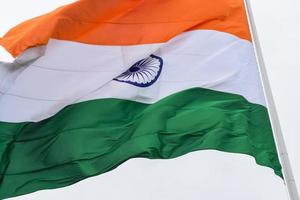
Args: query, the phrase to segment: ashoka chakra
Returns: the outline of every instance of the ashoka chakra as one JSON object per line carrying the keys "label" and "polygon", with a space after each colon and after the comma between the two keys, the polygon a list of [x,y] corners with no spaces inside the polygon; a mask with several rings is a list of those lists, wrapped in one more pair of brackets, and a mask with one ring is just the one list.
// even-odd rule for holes
{"label": "ashoka chakra", "polygon": [[147,87],[151,85],[156,82],[160,75],[162,70],[163,62],[162,58],[159,57],[154,55],[150,55],[149,57],[141,60],[137,62],[125,72],[120,75],[113,80],[117,81],[122,82],[134,85],[140,87]]}

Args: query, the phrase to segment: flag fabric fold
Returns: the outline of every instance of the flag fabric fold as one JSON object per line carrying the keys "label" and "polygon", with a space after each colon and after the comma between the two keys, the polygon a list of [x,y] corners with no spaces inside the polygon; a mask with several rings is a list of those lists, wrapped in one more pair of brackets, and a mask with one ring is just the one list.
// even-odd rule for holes
{"label": "flag fabric fold", "polygon": [[141,157],[153,159],[170,159],[198,150],[214,150],[251,155],[259,165],[272,168],[277,175],[282,176],[255,57],[242,0],[215,0],[211,1],[197,0],[160,1],[156,0],[142,1],[81,0],[58,9],[50,13],[23,23],[9,31],[0,42],[16,59],[14,63],[0,63],[0,198],[6,198],[29,193],[39,190],[63,187],[77,182],[86,178],[110,171],[129,159]]}

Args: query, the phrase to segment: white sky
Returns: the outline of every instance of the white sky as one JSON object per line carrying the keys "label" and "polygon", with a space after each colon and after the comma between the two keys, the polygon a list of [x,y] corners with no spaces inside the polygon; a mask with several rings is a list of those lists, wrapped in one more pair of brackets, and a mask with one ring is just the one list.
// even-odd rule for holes
{"label": "white sky", "polygon": [[[251,157],[212,152],[199,152],[174,160],[156,162],[154,166],[150,161],[141,159],[138,164],[131,161],[119,168],[115,172],[92,178],[66,188],[56,190],[44,191],[15,199],[34,199],[39,200],[62,199],[97,199],[114,200],[123,199],[138,200],[142,199],[169,200],[185,199],[189,200],[198,199],[213,200],[217,199],[228,200],[236,199],[251,200],[282,200],[286,199],[286,194],[281,181],[268,169],[254,165]],[[263,51],[275,100],[297,184],[300,191],[300,138],[299,125],[300,119],[299,115],[300,107],[300,31],[300,0],[251,0],[261,42],[263,47]],[[53,0],[49,1],[31,0],[22,1],[18,0],[2,0],[0,10],[0,35],[4,34],[9,28],[27,19],[50,11],[60,5],[74,1],[68,0]],[[0,60],[11,61],[11,57],[0,47]],[[206,172],[196,170],[206,169]],[[201,168],[194,163],[201,164]],[[209,158],[212,157],[218,161]]]}

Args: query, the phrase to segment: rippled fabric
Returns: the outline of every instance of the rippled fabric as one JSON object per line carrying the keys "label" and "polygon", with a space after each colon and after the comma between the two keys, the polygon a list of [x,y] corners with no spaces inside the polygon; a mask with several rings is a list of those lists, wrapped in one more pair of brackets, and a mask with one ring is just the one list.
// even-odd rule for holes
{"label": "rippled fabric", "polygon": [[[51,40],[47,46],[44,56],[38,58],[34,57],[42,51],[38,49],[33,50],[17,61],[17,63],[0,65],[0,121],[9,122],[37,122],[51,117],[68,105],[89,100],[108,98],[125,99],[149,104],[154,103],[165,97],[178,92],[195,87],[205,88],[225,92],[238,94],[244,97],[250,102],[265,105],[265,100],[255,57],[253,46],[249,41],[242,40],[232,35],[222,32],[207,30],[198,30],[184,33],[163,44],[155,44],[128,46],[106,46],[88,45],[74,42]],[[142,59],[149,58],[150,54],[162,58],[161,62],[155,62],[154,76],[150,78],[152,84],[143,84],[143,89],[135,81],[143,78],[135,75],[129,85],[126,76],[120,79],[120,75],[127,71]],[[25,65],[16,65],[20,60],[24,62],[25,58],[35,58],[31,63],[26,61]],[[17,109],[19,113],[11,112]],[[164,63],[161,67],[158,63]]]}
{"label": "rippled fabric", "polygon": [[132,101],[115,99],[103,99],[84,102],[68,106],[53,117],[37,123],[0,123],[0,155],[1,161],[0,198],[6,198],[28,193],[43,189],[57,188],[69,185],[91,176],[104,173],[113,169],[128,159],[142,157],[153,159],[165,159],[174,158],[196,150],[213,149],[228,152],[241,153],[254,156],[258,164],[273,168],[276,174],[282,176],[279,162],[266,108],[260,105],[250,103],[241,96],[206,89],[194,88],[167,97],[154,104],[145,104]]}

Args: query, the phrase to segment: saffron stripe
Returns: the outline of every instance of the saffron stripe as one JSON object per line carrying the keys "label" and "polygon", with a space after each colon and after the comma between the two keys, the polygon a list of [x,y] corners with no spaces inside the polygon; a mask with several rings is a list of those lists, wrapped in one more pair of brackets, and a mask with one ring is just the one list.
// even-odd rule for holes
{"label": "saffron stripe", "polygon": [[79,42],[88,44],[103,45],[134,45],[166,42],[175,36],[184,32],[194,30],[214,30],[229,33],[244,39],[251,40],[243,0],[170,0],[151,0],[143,1],[121,0],[82,0],[62,7],[52,12],[30,20],[26,21],[12,29],[2,38],[0,38],[0,45],[4,46],[12,55],[16,57],[29,48],[47,44],[50,38]]}

